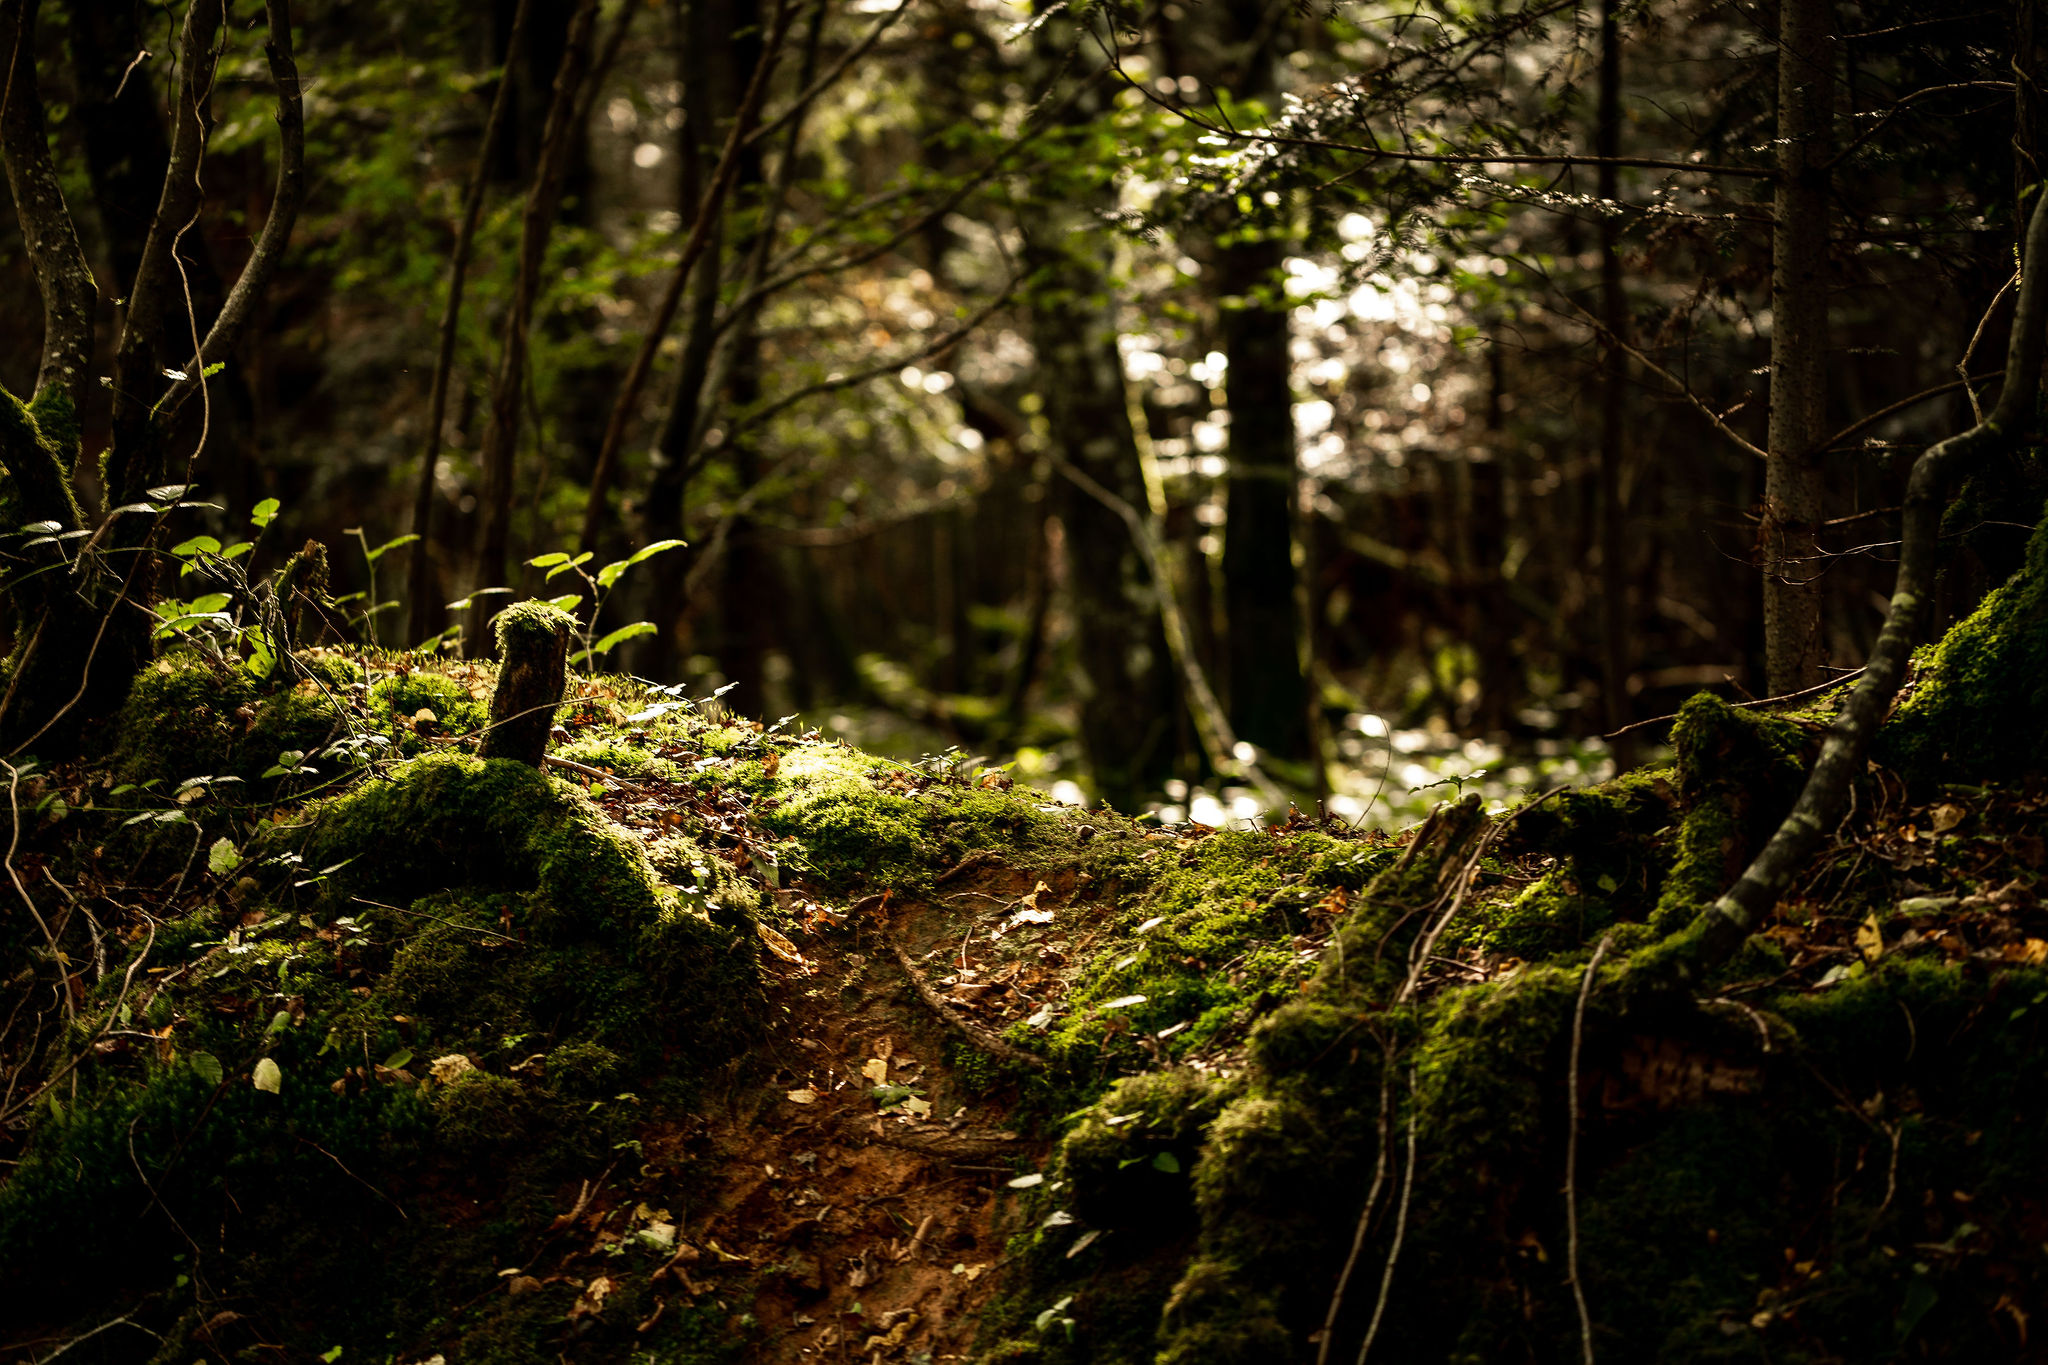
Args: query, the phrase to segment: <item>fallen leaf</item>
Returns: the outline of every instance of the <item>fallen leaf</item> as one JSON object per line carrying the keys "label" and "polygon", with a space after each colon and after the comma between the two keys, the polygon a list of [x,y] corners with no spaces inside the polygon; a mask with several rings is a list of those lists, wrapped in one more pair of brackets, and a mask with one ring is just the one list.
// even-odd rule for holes
{"label": "fallen leaf", "polygon": [[1033,1173],[1013,1178],[1006,1183],[1009,1188],[1022,1190],[1036,1187],[1044,1182],[1045,1176],[1041,1173]]}
{"label": "fallen leaf", "polygon": [[1855,945],[1867,961],[1875,961],[1883,954],[1884,946],[1880,926],[1876,916],[1869,915],[1855,933]]}
{"label": "fallen leaf", "polygon": [[449,1054],[433,1061],[429,1069],[430,1076],[435,1082],[446,1085],[477,1069],[465,1054]]}
{"label": "fallen leaf", "polygon": [[923,1119],[929,1117],[932,1107],[928,1100],[913,1096],[903,1102],[902,1108],[914,1118]]}
{"label": "fallen leaf", "polygon": [[536,1277],[528,1275],[517,1275],[508,1280],[508,1292],[510,1296],[516,1297],[539,1292],[544,1288],[543,1282]]}
{"label": "fallen leaf", "polygon": [[791,1102],[799,1104],[812,1104],[819,1098],[817,1092],[808,1086],[797,1089],[793,1089],[787,1092],[787,1099]]}
{"label": "fallen leaf", "polygon": [[867,1079],[878,1085],[887,1083],[889,1064],[885,1059],[878,1057],[869,1060],[864,1064],[861,1074]]}
{"label": "fallen leaf", "polygon": [[1935,807],[1931,812],[1931,823],[1935,833],[1944,833],[1954,828],[1962,822],[1967,813],[1961,806],[1951,803],[1944,803]]}
{"label": "fallen leaf", "polygon": [[266,1057],[259,1060],[253,1068],[252,1079],[255,1089],[275,1094],[280,1093],[281,1079],[281,1068],[273,1059]]}
{"label": "fallen leaf", "polygon": [[766,924],[757,922],[756,927],[758,935],[764,944],[777,956],[792,963],[803,964],[805,960],[792,942],[779,932]]}
{"label": "fallen leaf", "polygon": [[1100,1008],[1106,1010],[1125,1008],[1146,1002],[1149,997],[1142,994],[1135,994],[1117,998],[1103,1003]]}
{"label": "fallen leaf", "polygon": [[2038,938],[2027,938],[2019,947],[2018,960],[2027,964],[2038,966],[2048,962],[2048,941]]}

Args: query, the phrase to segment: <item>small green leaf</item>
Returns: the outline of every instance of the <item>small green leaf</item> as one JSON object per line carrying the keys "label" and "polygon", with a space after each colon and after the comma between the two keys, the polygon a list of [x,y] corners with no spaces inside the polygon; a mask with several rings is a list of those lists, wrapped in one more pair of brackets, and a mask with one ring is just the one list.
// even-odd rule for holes
{"label": "small green leaf", "polygon": [[266,1038],[281,1032],[290,1025],[292,1016],[288,1010],[279,1010],[274,1015],[264,1034]]}
{"label": "small green leaf", "polygon": [[385,1068],[396,1071],[403,1068],[413,1060],[414,1054],[411,1049],[401,1048],[386,1058],[383,1064]]}
{"label": "small green leaf", "polygon": [[268,498],[259,502],[251,512],[250,522],[260,529],[266,528],[277,517],[280,507],[279,499]]}
{"label": "small green leaf", "polygon": [[366,551],[366,558],[369,563],[373,564],[390,550],[412,543],[420,538],[417,534],[406,534],[391,540],[373,549]]}
{"label": "small green leaf", "polygon": [[321,1360],[331,1365],[342,1357],[344,1348],[340,1345],[336,1345],[321,1355]]}
{"label": "small green leaf", "polygon": [[211,846],[208,856],[208,870],[216,875],[222,875],[233,871],[242,864],[243,859],[232,840],[223,836]]}
{"label": "small green leaf", "polygon": [[273,1059],[266,1057],[259,1060],[253,1068],[252,1079],[254,1087],[260,1091],[276,1094],[280,1092],[281,1082],[281,1068]]}
{"label": "small green leaf", "polygon": [[594,644],[589,652],[592,656],[601,656],[626,640],[657,632],[657,627],[651,621],[640,621],[620,628],[609,633]]}
{"label": "small green leaf", "polygon": [[566,552],[554,552],[534,557],[525,562],[528,566],[545,569],[567,564],[571,558]]}
{"label": "small green leaf", "polygon": [[219,554],[223,544],[216,538],[209,535],[198,535],[171,547],[171,553],[181,558],[190,558],[201,553]]}
{"label": "small green leaf", "polygon": [[221,557],[232,560],[247,554],[253,550],[253,543],[244,541],[225,546],[221,551]]}
{"label": "small green leaf", "polygon": [[1153,1169],[1169,1175],[1175,1175],[1181,1173],[1181,1165],[1177,1157],[1172,1152],[1161,1152],[1154,1156],[1151,1163]]}
{"label": "small green leaf", "polygon": [[624,562],[628,565],[638,564],[667,551],[685,546],[686,542],[679,539],[664,539],[650,544],[635,552]]}
{"label": "small green leaf", "polygon": [[211,1053],[199,1052],[190,1055],[189,1060],[194,1071],[206,1084],[217,1087],[220,1083],[223,1075],[223,1067],[218,1058]]}

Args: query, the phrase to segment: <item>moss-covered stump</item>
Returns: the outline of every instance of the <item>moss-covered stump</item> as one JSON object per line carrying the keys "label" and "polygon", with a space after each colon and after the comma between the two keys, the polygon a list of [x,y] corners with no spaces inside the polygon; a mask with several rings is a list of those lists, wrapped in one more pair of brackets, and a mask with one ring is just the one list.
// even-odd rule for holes
{"label": "moss-covered stump", "polygon": [[510,605],[494,619],[501,665],[490,706],[489,725],[478,750],[484,758],[513,760],[537,768],[542,765],[556,713],[565,691],[567,654],[575,623],[567,613],[545,602],[527,601]]}
{"label": "moss-covered stump", "polygon": [[1878,736],[1876,758],[1916,778],[1977,781],[2048,770],[2048,521],[2035,529],[2018,572],[1940,641],[1919,651],[1909,691]]}

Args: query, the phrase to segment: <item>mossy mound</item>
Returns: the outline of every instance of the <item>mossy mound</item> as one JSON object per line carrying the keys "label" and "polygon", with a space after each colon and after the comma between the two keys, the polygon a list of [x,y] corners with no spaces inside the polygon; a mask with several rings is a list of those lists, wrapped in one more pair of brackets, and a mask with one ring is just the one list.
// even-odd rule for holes
{"label": "mossy mound", "polygon": [[123,783],[173,785],[198,777],[231,777],[244,782],[260,782],[285,753],[316,754],[347,735],[345,720],[333,696],[334,681],[324,678],[272,682],[255,679],[243,667],[217,662],[192,651],[172,651],[138,674],[115,726],[108,766]]}
{"label": "mossy mound", "polygon": [[2048,764],[2048,522],[2035,529],[2018,572],[1937,643],[1918,651],[1912,690],[1877,737],[1877,759],[1915,778],[1978,780],[2041,772]]}

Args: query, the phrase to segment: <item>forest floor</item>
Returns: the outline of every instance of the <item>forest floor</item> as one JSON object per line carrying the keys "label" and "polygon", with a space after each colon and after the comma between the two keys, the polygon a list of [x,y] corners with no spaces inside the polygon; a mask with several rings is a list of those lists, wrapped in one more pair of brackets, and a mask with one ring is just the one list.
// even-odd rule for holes
{"label": "forest floor", "polygon": [[10,979],[0,1206],[0,1360],[544,1365],[983,1361],[993,1365],[1179,1365],[1312,1359],[1325,1342],[1402,1359],[1578,1359],[1586,1330],[1616,1359],[2032,1359],[2039,1349],[2048,1164],[2048,915],[2039,893],[2048,787],[2039,776],[1912,779],[1873,765],[1840,829],[1742,955],[1677,991],[1649,963],[1753,849],[1795,791],[1827,711],[1771,719],[1699,698],[1678,725],[1674,763],[1489,814],[1475,795],[1396,835],[1298,816],[1235,832],[1073,808],[952,754],[910,765],[741,719],[620,678],[575,682],[546,772],[464,756],[494,680],[490,667],[331,651],[282,687],[227,659],[175,652],[146,672],[99,756],[15,777],[16,939],[61,944]]}

